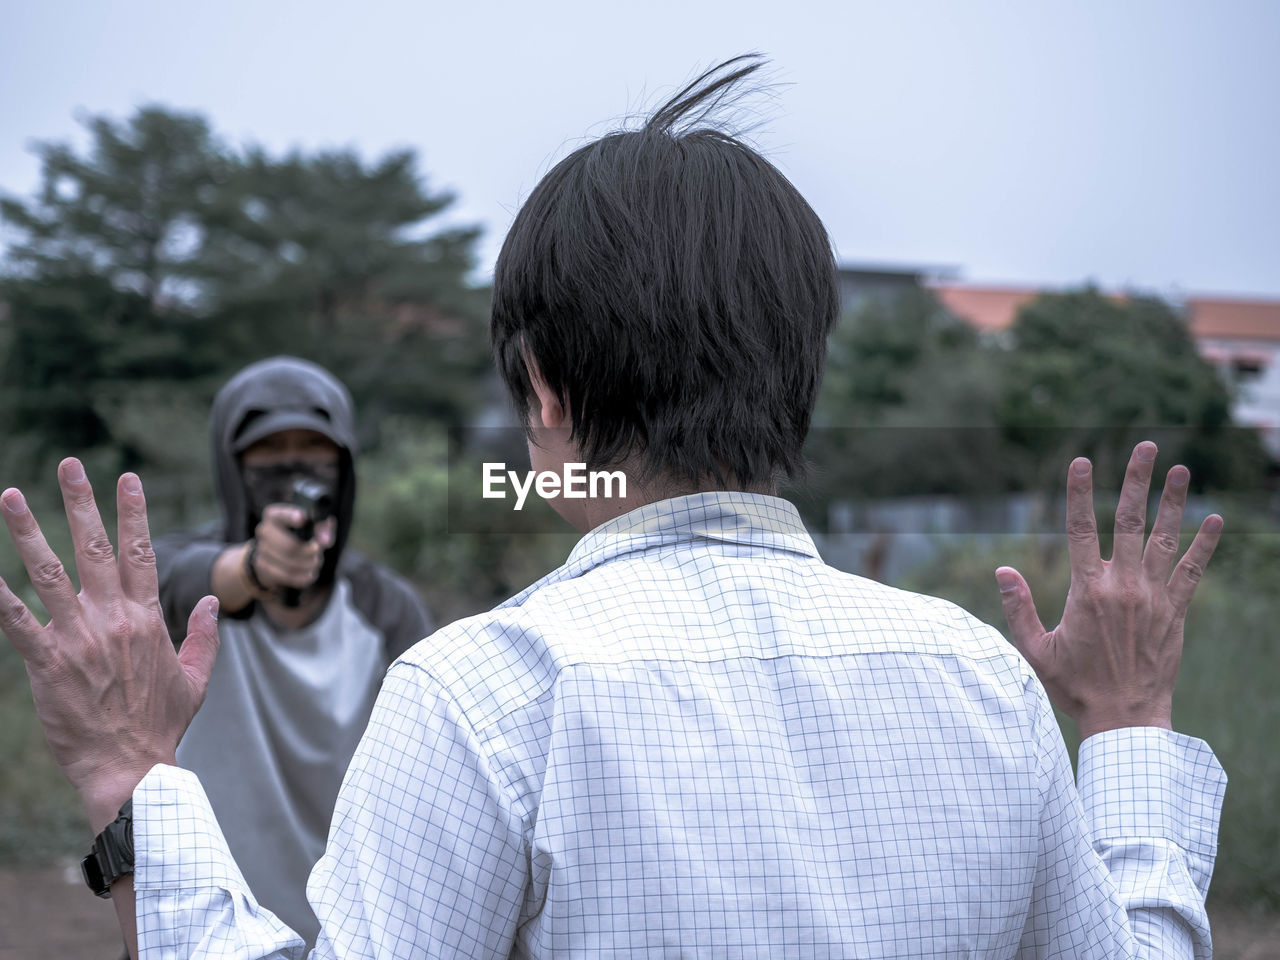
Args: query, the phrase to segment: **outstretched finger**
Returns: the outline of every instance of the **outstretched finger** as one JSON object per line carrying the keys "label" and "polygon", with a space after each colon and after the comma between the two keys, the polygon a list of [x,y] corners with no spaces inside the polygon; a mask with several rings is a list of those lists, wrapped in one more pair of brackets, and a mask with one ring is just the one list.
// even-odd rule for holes
{"label": "outstretched finger", "polygon": [[1179,614],[1185,614],[1197,586],[1218,543],[1223,527],[1223,519],[1214,513],[1205,519],[1187,552],[1176,566],[1168,582],[1169,596]]}
{"label": "outstretched finger", "polygon": [[62,563],[51,549],[20,491],[11,487],[0,495],[0,511],[33,586],[44,607],[54,619],[68,619],[79,615],[80,608],[75,589]]}
{"label": "outstretched finger", "polygon": [[80,461],[75,458],[66,458],[58,466],[58,480],[72,537],[76,566],[83,588],[87,595],[99,600],[111,600],[120,594],[120,579],[117,570],[114,548],[105,530],[91,486]]}
{"label": "outstretched finger", "polygon": [[1034,668],[1039,661],[1046,631],[1039,617],[1028,585],[1019,572],[1010,567],[999,567],[995,573],[1006,618],[1009,624],[1012,642]]}
{"label": "outstretched finger", "polygon": [[197,603],[188,620],[188,633],[178,652],[178,660],[183,667],[190,688],[195,695],[197,705],[203,701],[216,660],[219,643],[217,620],[219,605],[216,597],[208,596]]}
{"label": "outstretched finger", "polygon": [[1072,462],[1068,471],[1066,503],[1066,530],[1072,578],[1093,579],[1101,574],[1102,566],[1093,501],[1091,463],[1087,458],[1079,457]]}
{"label": "outstretched finger", "polygon": [[1135,446],[1128,463],[1116,510],[1114,530],[1114,546],[1111,561],[1122,570],[1136,572],[1141,563],[1145,534],[1146,507],[1157,448],[1152,441],[1143,441]]}
{"label": "outstretched finger", "polygon": [[1182,519],[1185,506],[1190,473],[1185,466],[1176,465],[1168,472],[1154,524],[1143,554],[1143,568],[1149,578],[1158,583],[1167,583],[1177,557]]}
{"label": "outstretched finger", "polygon": [[0,628],[25,661],[37,662],[42,652],[41,636],[43,627],[27,607],[12,591],[4,581],[0,578]]}
{"label": "outstretched finger", "polygon": [[159,592],[155,554],[151,542],[145,500],[141,483],[136,474],[126,473],[119,478],[117,489],[117,509],[119,552],[119,577],[126,597],[140,604],[157,604]]}

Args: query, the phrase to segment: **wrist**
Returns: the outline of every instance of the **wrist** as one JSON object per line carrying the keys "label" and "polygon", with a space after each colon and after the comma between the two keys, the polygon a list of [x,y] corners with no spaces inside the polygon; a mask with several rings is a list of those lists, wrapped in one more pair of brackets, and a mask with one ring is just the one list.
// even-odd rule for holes
{"label": "wrist", "polygon": [[243,586],[250,595],[256,599],[265,599],[273,594],[273,589],[263,582],[257,568],[256,562],[258,547],[257,538],[252,538],[246,542],[242,551],[238,568],[239,577]]}
{"label": "wrist", "polygon": [[1092,736],[1111,730],[1140,727],[1159,728],[1172,730],[1171,709],[1123,710],[1109,709],[1099,709],[1092,711],[1084,711],[1072,717],[1077,727],[1079,737],[1082,742]]}
{"label": "wrist", "polygon": [[138,776],[131,775],[100,783],[81,790],[81,798],[88,815],[92,832],[97,835],[109,824],[115,820],[124,804],[131,800],[135,788],[149,770]]}
{"label": "wrist", "polygon": [[147,749],[145,757],[140,753],[127,760],[118,761],[113,769],[105,769],[87,773],[72,780],[82,801],[95,834],[115,819],[124,803],[132,798],[134,789],[157,764],[177,765],[173,750],[158,749]]}

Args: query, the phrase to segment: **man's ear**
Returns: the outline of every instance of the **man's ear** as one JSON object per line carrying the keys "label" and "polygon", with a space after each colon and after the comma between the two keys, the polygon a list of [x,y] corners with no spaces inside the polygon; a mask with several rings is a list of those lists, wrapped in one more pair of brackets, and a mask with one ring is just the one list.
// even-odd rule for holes
{"label": "man's ear", "polygon": [[556,392],[549,387],[541,372],[536,360],[527,349],[523,349],[522,355],[529,381],[539,407],[538,418],[542,426],[549,429],[554,429],[562,426],[566,418],[566,412]]}

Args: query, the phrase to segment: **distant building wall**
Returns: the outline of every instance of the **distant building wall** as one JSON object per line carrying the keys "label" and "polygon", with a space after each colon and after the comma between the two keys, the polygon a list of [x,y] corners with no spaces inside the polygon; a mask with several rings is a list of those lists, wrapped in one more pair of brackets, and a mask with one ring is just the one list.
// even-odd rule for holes
{"label": "distant building wall", "polygon": [[898,267],[878,265],[848,265],[837,269],[837,283],[842,313],[857,310],[869,302],[891,302],[900,296],[918,291],[952,276],[955,272],[954,268],[937,266],[927,267]]}

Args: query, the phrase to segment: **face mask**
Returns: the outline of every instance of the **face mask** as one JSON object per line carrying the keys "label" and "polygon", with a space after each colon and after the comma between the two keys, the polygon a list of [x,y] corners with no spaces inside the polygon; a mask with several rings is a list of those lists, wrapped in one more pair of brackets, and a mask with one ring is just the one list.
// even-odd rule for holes
{"label": "face mask", "polygon": [[241,470],[249,511],[252,518],[251,526],[255,528],[267,506],[274,504],[288,504],[293,502],[293,486],[299,480],[307,480],[319,483],[327,489],[331,498],[336,498],[340,474],[338,463],[320,464],[302,461],[293,461],[284,463],[261,466],[242,466]]}

